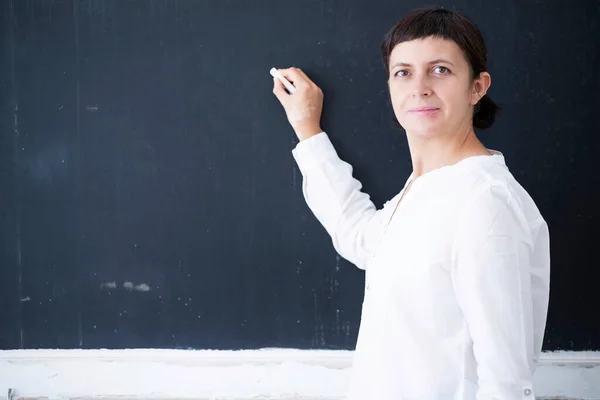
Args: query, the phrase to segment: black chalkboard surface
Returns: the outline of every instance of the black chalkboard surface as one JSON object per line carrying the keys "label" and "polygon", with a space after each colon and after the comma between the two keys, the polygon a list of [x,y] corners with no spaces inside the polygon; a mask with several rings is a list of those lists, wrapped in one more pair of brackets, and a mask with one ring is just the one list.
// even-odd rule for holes
{"label": "black chalkboard surface", "polygon": [[[323,124],[342,158],[349,162],[378,207],[398,192],[412,168],[404,134],[394,128],[379,48],[384,32],[405,13],[423,4],[415,1],[301,0],[126,1],[8,0],[1,4],[0,224],[2,235],[0,259],[0,348],[128,348],[132,347],[226,349],[273,347],[353,349],[357,335],[363,291],[364,273],[336,255],[328,236],[303,202],[300,174],[290,153],[297,141],[272,91],[271,67],[300,66],[325,92]],[[474,18],[486,37],[490,55],[491,95],[504,109],[493,128],[480,135],[486,145],[503,152],[510,169],[535,200],[550,225],[552,250],[552,288],[545,349],[600,350],[597,284],[597,238],[600,234],[597,109],[600,87],[597,73],[600,19],[596,2],[531,1],[457,2],[441,2]]]}

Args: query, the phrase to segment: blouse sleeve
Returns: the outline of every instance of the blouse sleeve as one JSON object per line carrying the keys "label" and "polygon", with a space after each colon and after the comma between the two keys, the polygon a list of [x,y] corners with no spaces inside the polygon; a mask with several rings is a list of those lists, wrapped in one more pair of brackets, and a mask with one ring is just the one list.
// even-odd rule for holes
{"label": "blouse sleeve", "polygon": [[390,217],[398,196],[387,202],[381,210],[377,210],[369,195],[361,191],[362,184],[352,176],[352,166],[341,160],[325,132],[322,132],[312,137],[300,142],[292,152],[303,177],[302,191],[307,205],[331,237],[334,248],[341,256],[361,269],[366,269],[367,261],[376,248],[381,239],[385,225]]}
{"label": "blouse sleeve", "polygon": [[529,227],[515,200],[504,186],[487,187],[474,198],[459,217],[458,229],[453,248],[451,275],[457,299],[466,319],[473,342],[473,349],[476,360],[479,385],[477,400],[535,399],[532,384],[534,349],[534,323],[531,279],[533,244]]}

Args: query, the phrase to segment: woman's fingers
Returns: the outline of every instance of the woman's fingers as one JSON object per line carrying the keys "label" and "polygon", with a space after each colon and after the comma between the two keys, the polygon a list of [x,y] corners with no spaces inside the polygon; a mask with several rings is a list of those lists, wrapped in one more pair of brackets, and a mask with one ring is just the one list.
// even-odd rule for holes
{"label": "woman's fingers", "polygon": [[273,78],[274,81],[273,92],[278,99],[282,104],[285,102],[285,97],[289,95],[288,94],[285,89],[285,87],[282,82],[278,79],[277,78]]}
{"label": "woman's fingers", "polygon": [[306,87],[312,85],[313,83],[306,75],[303,71],[298,68],[294,67],[288,68],[279,70],[282,75],[287,79],[297,88]]}

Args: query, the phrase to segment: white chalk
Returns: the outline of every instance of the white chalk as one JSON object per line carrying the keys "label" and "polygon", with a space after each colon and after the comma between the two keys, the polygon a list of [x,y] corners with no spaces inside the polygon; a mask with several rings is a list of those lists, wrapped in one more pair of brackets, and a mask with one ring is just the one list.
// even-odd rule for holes
{"label": "white chalk", "polygon": [[286,88],[290,93],[290,94],[294,94],[296,91],[295,87],[275,68],[273,68],[275,67],[271,68],[270,73],[274,78],[278,78],[284,85]]}

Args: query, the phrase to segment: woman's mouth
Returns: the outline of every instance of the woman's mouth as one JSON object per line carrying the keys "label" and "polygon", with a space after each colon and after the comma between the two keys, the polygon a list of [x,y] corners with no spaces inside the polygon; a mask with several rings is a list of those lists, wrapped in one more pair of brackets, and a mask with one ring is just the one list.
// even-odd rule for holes
{"label": "woman's mouth", "polygon": [[441,109],[434,107],[418,107],[416,108],[411,109],[408,111],[412,114],[421,115],[430,115],[435,113]]}

